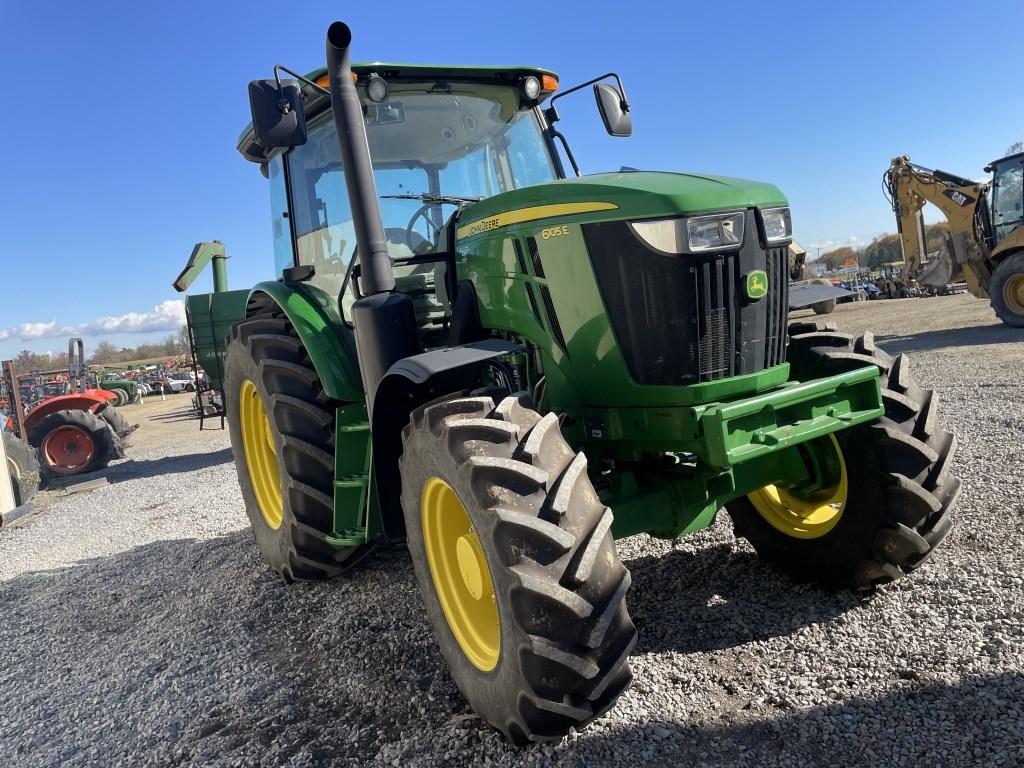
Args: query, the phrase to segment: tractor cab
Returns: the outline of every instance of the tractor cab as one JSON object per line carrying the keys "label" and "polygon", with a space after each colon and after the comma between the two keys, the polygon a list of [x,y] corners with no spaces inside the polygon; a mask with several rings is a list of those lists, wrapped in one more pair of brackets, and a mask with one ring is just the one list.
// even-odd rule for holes
{"label": "tractor cab", "polygon": [[1004,240],[1007,236],[1024,223],[1024,153],[1018,153],[993,162],[984,170],[993,172],[992,193],[992,221],[996,245]]}
{"label": "tractor cab", "polygon": [[[563,175],[558,155],[545,131],[538,104],[559,87],[555,74],[536,68],[444,68],[376,63],[352,67],[362,101],[366,132],[386,241],[398,291],[410,296],[424,341],[445,337],[454,286],[445,254],[451,251],[455,236],[446,226],[464,207],[497,194],[555,180]],[[331,112],[327,76],[320,70],[302,81],[307,140],[296,147],[266,151],[258,144],[252,127],[243,136],[238,148],[246,158],[261,163],[270,182],[275,261],[279,272],[306,267],[307,283],[338,299],[345,323],[352,324],[351,307],[361,295],[355,224],[342,167],[337,131]]]}

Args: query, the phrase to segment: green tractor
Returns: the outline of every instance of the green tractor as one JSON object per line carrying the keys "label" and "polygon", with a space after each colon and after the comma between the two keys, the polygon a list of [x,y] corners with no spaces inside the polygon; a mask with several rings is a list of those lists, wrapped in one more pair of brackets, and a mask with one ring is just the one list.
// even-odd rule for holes
{"label": "green tractor", "polygon": [[[936,395],[915,382],[905,356],[890,357],[872,342],[806,323],[787,324],[787,261],[792,227],[786,199],[775,186],[732,178],[631,171],[582,176],[558,124],[557,99],[591,84],[608,133],[629,136],[632,120],[622,84],[614,73],[560,93],[555,73],[540,68],[349,64],[349,27],[337,21],[327,32],[327,68],[302,77],[283,68],[249,86],[253,122],[240,137],[239,150],[269,181],[277,280],[229,292],[222,259],[215,293],[188,298],[196,356],[224,397],[238,476],[257,545],[268,565],[287,580],[330,578],[355,565],[378,541],[405,541],[440,650],[471,708],[515,743],[559,738],[609,709],[631,680],[629,658],[637,636],[626,605],[631,576],[616,553],[615,539],[643,533],[670,540],[712,525],[722,507],[762,558],[798,580],[867,591],[908,574],[924,562],[948,533],[960,484],[951,472],[956,439],[938,424]],[[198,248],[176,286],[183,290],[210,256],[224,250]]]}
{"label": "green tractor", "polygon": [[107,378],[107,372],[104,371],[98,378],[97,383],[98,388],[111,392],[117,397],[116,406],[122,407],[128,404],[138,403],[141,397],[137,382],[129,379]]}

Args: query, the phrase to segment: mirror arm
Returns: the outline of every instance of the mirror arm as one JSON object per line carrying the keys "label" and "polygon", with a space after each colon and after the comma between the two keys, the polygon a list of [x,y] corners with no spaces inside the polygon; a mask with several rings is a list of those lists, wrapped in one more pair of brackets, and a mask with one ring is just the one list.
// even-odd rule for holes
{"label": "mirror arm", "polygon": [[[620,78],[618,74],[614,72],[610,72],[572,87],[553,96],[548,102],[548,110],[554,111],[554,120],[558,119],[557,112],[553,106],[555,101],[563,97],[606,79],[611,77],[615,80],[620,98],[620,105],[624,111],[629,111],[629,104]],[[548,117],[549,122],[555,122]]]}
{"label": "mirror arm", "polygon": [[[279,94],[282,89],[280,77],[280,72],[283,72],[312,87],[324,95],[330,96],[330,91],[305,77],[296,73],[282,65],[278,64],[274,66],[274,77]],[[289,110],[288,103],[283,100],[280,106],[282,113],[287,114]]]}

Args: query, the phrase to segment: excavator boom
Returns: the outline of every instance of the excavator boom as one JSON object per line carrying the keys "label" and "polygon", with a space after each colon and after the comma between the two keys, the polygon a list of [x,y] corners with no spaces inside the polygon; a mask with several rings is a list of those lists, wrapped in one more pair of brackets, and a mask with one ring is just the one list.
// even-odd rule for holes
{"label": "excavator boom", "polygon": [[[906,156],[894,157],[883,178],[886,195],[896,215],[906,266],[900,278],[906,284],[912,279],[928,289],[941,291],[951,282],[963,280],[973,295],[989,299],[997,315],[1008,324],[1024,328],[1024,235],[1021,182],[1024,155],[1013,155],[991,164],[986,170],[999,165],[996,182],[999,193],[995,213],[999,227],[992,226],[993,209],[989,201],[993,183],[975,181],[915,164]],[[937,258],[928,259],[922,211],[926,203],[934,204],[944,215],[950,227]]]}
{"label": "excavator boom", "polygon": [[[914,277],[920,285],[939,291],[952,282],[964,280],[973,295],[987,299],[987,287],[991,279],[990,251],[988,227],[988,198],[989,184],[974,181],[941,171],[929,169],[910,162],[908,157],[902,156],[893,159],[885,175],[885,188],[896,217],[906,265],[902,278],[905,282]],[[922,210],[927,202],[935,205],[944,215],[949,225],[949,231],[946,241],[937,258],[928,259]]]}

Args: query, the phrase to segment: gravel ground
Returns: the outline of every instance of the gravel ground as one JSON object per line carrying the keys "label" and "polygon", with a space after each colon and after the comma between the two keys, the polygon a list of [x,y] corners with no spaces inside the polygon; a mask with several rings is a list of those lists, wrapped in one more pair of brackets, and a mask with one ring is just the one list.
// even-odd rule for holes
{"label": "gravel ground", "polygon": [[944,419],[961,437],[956,464],[964,483],[958,526],[926,568],[867,601],[794,585],[760,564],[723,519],[709,530],[673,543],[640,536],[619,543],[620,553],[635,576],[629,602],[641,636],[633,662],[636,682],[607,716],[562,743],[515,751],[469,713],[441,662],[418,597],[407,557],[400,548],[381,549],[350,576],[329,584],[285,586],[263,567],[250,539],[224,432],[198,432],[180,396],[127,409],[142,424],[128,458],[107,470],[111,485],[81,495],[44,492],[38,513],[0,535],[0,753],[4,766],[127,765],[665,765],[1024,765],[1024,474],[1022,468],[1024,333],[998,326],[984,301],[958,296],[840,306],[833,318],[844,331],[872,330],[889,350],[912,352],[916,376],[942,394]]}

